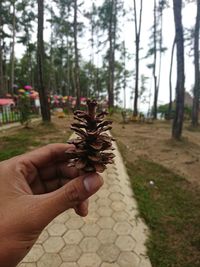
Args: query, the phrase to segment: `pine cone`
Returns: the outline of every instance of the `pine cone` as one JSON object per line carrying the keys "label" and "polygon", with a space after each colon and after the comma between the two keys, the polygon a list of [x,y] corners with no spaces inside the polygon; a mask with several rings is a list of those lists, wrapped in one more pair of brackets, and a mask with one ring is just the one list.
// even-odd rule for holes
{"label": "pine cone", "polygon": [[113,121],[107,120],[103,120],[108,113],[104,111],[96,115],[97,103],[95,100],[88,100],[87,103],[88,108],[88,112],[78,110],[74,112],[74,119],[78,121],[78,123],[73,123],[71,128],[79,137],[67,143],[75,145],[75,149],[66,152],[70,160],[68,166],[74,167],[85,172],[102,172],[106,169],[106,165],[114,163],[113,158],[116,156],[108,150],[114,150],[112,146],[112,142],[114,139],[104,132],[112,129],[111,125]]}

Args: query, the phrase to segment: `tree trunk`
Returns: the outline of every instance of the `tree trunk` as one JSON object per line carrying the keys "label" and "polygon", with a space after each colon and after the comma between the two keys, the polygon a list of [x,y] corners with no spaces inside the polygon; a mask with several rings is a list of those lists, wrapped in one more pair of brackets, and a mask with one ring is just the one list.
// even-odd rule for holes
{"label": "tree trunk", "polygon": [[[3,54],[2,47],[1,32],[0,35],[0,97],[4,95],[5,92],[4,83],[3,66]],[[1,22],[0,23],[0,28],[1,26]],[[0,19],[1,20],[1,17]]]}
{"label": "tree trunk", "polygon": [[140,46],[141,25],[142,21],[143,1],[143,0],[140,1],[140,8],[139,21],[138,23],[137,17],[137,13],[136,0],[134,0],[134,15],[135,21],[134,19],[135,27],[135,65],[135,93],[134,102],[133,115],[134,117],[138,115],[138,104],[139,86],[139,69],[140,65],[139,64]]}
{"label": "tree trunk", "polygon": [[173,0],[174,19],[175,23],[176,38],[177,62],[177,75],[176,96],[176,105],[175,116],[173,124],[172,133],[172,137],[178,140],[181,138],[183,125],[184,115],[184,104],[185,82],[185,76],[184,55],[184,39],[183,35],[182,14],[182,0]]}
{"label": "tree trunk", "polygon": [[80,90],[80,85],[79,68],[79,60],[78,51],[77,34],[78,36],[77,29],[77,15],[78,9],[77,4],[77,0],[74,0],[74,33],[74,38],[75,56],[75,68],[74,72],[76,96],[77,99],[76,104],[76,108],[79,109],[80,109],[80,95],[81,97]]}
{"label": "tree trunk", "polygon": [[10,74],[10,88],[9,90],[11,94],[15,93],[13,91],[14,82],[15,78],[14,76],[15,60],[15,45],[16,29],[16,13],[15,15],[16,9],[15,2],[14,0],[12,7],[13,7],[13,11],[12,26],[12,37],[11,52],[10,67],[11,65]]}
{"label": "tree trunk", "polygon": [[113,108],[114,106],[114,72],[115,66],[114,68],[115,60],[115,20],[116,20],[115,15],[115,0],[112,0],[111,3],[111,10],[109,26],[109,67],[108,71],[109,75],[108,90],[108,102],[109,108]]}
{"label": "tree trunk", "polygon": [[194,93],[193,100],[192,119],[192,126],[196,128],[198,126],[199,112],[199,98],[200,94],[199,89],[200,91],[199,85],[200,87],[200,75],[199,56],[199,37],[200,11],[200,0],[197,0],[197,12],[195,29],[194,44],[194,58],[195,74],[195,78]]}
{"label": "tree trunk", "polygon": [[[5,91],[4,85],[4,81],[3,66],[3,47],[2,32],[2,22],[3,24],[2,19],[0,15],[0,97],[4,95]],[[0,1],[0,10],[2,10],[2,1]]]}
{"label": "tree trunk", "polygon": [[172,46],[171,59],[170,68],[169,83],[169,101],[168,114],[168,118],[171,119],[172,115],[172,78],[173,62],[174,56],[175,46],[176,42],[174,37],[173,45]]}
{"label": "tree trunk", "polygon": [[162,52],[163,44],[163,7],[161,7],[160,14],[160,34],[159,49],[159,71],[158,75],[157,90],[157,95],[158,95],[160,88],[161,73],[162,65],[162,56],[163,50]]}
{"label": "tree trunk", "polygon": [[43,34],[44,24],[44,0],[37,0],[38,6],[38,40],[37,45],[38,43],[37,51],[38,71],[38,85],[40,100],[41,106],[41,110],[43,122],[50,122],[51,118],[50,114],[50,110],[48,100],[48,98],[44,82],[44,61],[45,57],[44,46]]}
{"label": "tree trunk", "polygon": [[157,77],[156,73],[157,61],[157,17],[156,13],[157,7],[156,0],[154,0],[154,27],[153,25],[154,30],[153,34],[154,52],[154,59],[153,68],[154,86],[154,102],[153,115],[153,119],[157,119],[157,108],[158,94]]}
{"label": "tree trunk", "polygon": [[125,41],[123,41],[123,67],[124,71],[123,76],[124,76],[123,79],[123,83],[124,99],[124,110],[126,110],[126,87],[127,83],[126,78],[126,48]]}

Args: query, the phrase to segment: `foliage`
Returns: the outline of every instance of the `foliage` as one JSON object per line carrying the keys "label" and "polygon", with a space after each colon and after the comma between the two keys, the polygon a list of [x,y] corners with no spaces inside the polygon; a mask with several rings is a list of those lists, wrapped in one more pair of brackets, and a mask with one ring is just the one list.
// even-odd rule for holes
{"label": "foliage", "polygon": [[[160,113],[162,117],[166,118],[164,119],[169,119],[168,112],[169,110],[169,104],[164,104],[166,105],[160,105],[158,108],[158,113]],[[191,119],[192,113],[192,109],[193,108],[186,106],[184,108],[185,119]],[[174,118],[175,110],[175,105],[173,102],[172,111],[171,117],[170,119],[173,119]]]}
{"label": "foliage", "polygon": [[29,97],[25,95],[20,95],[18,101],[18,105],[20,113],[20,121],[23,126],[24,124],[27,129],[28,127],[30,122],[31,110],[30,98]]}

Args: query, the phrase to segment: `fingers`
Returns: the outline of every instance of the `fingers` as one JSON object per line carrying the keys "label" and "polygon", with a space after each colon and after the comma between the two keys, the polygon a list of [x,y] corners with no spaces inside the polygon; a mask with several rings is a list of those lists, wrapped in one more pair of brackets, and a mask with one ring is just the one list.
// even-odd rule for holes
{"label": "fingers", "polygon": [[41,169],[38,176],[35,180],[32,181],[30,180],[29,184],[33,193],[34,194],[38,194],[51,192],[56,190],[64,185],[72,179],[76,178],[80,175],[77,169],[76,168],[68,167],[66,163],[56,163]]}
{"label": "fingers", "polygon": [[37,196],[37,215],[44,227],[54,218],[61,213],[70,208],[76,207],[76,212],[82,216],[87,215],[87,203],[79,204],[86,200],[92,195],[98,191],[103,184],[103,180],[101,176],[96,173],[88,174],[84,176],[81,176],[72,180],[61,188],[53,192],[43,195]]}
{"label": "fingers", "polygon": [[77,205],[74,209],[77,214],[82,217],[86,217],[88,214],[88,212],[89,200],[86,200]]}
{"label": "fingers", "polygon": [[45,180],[50,180],[58,178],[68,179],[72,179],[79,176],[79,173],[77,169],[72,167],[68,167],[67,164],[67,162],[61,162],[53,164],[52,164],[49,166],[43,168],[39,171],[40,179]]}
{"label": "fingers", "polygon": [[25,154],[21,156],[20,155],[20,159],[26,161],[30,161],[36,168],[40,168],[45,166],[51,163],[59,162],[63,162],[67,161],[68,158],[65,152],[67,150],[72,149],[75,147],[73,145],[65,144],[51,144],[35,150],[31,152]]}

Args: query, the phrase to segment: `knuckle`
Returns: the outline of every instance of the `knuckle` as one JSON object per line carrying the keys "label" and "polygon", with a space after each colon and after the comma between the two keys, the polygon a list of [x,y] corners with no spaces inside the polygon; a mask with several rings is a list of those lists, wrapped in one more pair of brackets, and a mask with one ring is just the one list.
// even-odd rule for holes
{"label": "knuckle", "polygon": [[77,184],[73,183],[70,186],[68,183],[68,187],[67,185],[64,191],[64,196],[66,200],[66,201],[71,202],[77,202],[81,201],[79,186],[78,188]]}

